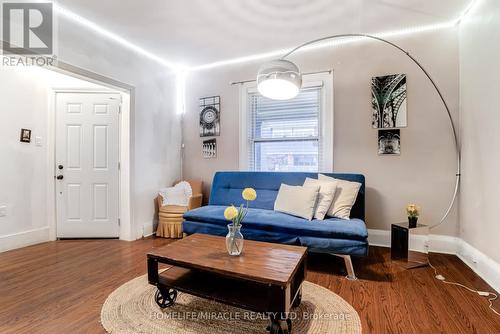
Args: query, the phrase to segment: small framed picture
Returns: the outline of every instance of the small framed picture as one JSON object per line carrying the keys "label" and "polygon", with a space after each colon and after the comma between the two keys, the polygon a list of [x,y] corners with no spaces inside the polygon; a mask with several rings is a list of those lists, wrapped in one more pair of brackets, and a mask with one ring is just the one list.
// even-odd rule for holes
{"label": "small framed picture", "polygon": [[402,128],[407,127],[407,85],[406,74],[395,74],[393,75],[382,76],[372,78],[372,85],[371,89],[372,95],[372,126],[377,129],[392,128]]}
{"label": "small framed picture", "polygon": [[389,130],[378,130],[378,155],[400,155],[401,144],[400,137],[400,129],[393,129]]}
{"label": "small framed picture", "polygon": [[217,148],[216,139],[214,138],[212,139],[203,141],[202,150],[203,158],[208,159],[216,158],[217,156]]}
{"label": "small framed picture", "polygon": [[20,138],[20,142],[30,143],[31,141],[31,130],[29,129],[21,129]]}

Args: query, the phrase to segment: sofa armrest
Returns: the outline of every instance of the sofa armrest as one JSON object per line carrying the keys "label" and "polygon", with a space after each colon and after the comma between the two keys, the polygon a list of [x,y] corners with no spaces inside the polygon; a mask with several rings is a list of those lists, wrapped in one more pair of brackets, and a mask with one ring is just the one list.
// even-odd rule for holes
{"label": "sofa armrest", "polygon": [[195,194],[189,198],[188,206],[188,210],[190,210],[201,207],[203,198],[203,195],[201,194]]}

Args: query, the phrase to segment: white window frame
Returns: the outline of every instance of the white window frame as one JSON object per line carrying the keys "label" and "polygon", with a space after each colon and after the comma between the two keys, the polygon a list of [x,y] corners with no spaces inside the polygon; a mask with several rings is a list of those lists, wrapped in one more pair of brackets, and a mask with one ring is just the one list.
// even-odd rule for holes
{"label": "white window frame", "polygon": [[[319,160],[323,162],[319,168],[319,172],[333,172],[334,125],[334,108],[333,71],[328,72],[303,75],[303,81],[302,88],[315,87],[322,86],[321,93],[321,106],[319,118],[319,140],[322,156]],[[252,81],[241,85],[239,92],[240,97],[239,106],[239,170],[250,170],[248,158],[251,143],[248,137],[249,117],[249,112],[248,95],[258,92],[256,82]]]}

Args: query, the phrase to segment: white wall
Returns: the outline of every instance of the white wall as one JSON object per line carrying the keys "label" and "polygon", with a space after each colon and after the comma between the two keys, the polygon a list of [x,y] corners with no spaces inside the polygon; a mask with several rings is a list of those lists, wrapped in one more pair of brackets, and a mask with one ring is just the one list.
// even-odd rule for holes
{"label": "white wall", "polygon": [[[154,202],[158,189],[180,178],[180,145],[181,139],[180,118],[175,111],[175,77],[171,71],[148,58],[122,46],[117,43],[71,21],[61,16],[58,23],[58,46],[57,55],[59,60],[69,64],[133,86],[136,94],[132,97],[131,132],[131,181],[132,227],[130,232],[131,238],[137,238],[152,233],[155,220]],[[46,139],[47,95],[43,84],[29,76],[21,77],[22,69],[14,69],[12,73],[0,72],[0,101],[2,120],[1,124],[0,145],[1,160],[0,165],[0,204],[8,204],[8,216],[0,219],[0,244],[7,245],[7,240],[21,237],[11,235],[42,228],[44,232],[35,236],[37,241],[48,241],[44,230],[47,225],[44,184],[46,175],[43,171],[46,164],[44,152],[33,144],[26,146],[21,145],[18,140],[20,126],[34,129],[33,136],[40,134]]]}
{"label": "white wall", "polygon": [[148,235],[153,232],[154,210],[153,200],[159,188],[169,185],[180,177],[180,146],[181,138],[180,119],[175,111],[175,76],[167,69],[145,57],[131,51],[114,42],[71,22],[64,18],[60,18],[58,23],[59,27],[59,37],[58,55],[60,60],[91,71],[129,84],[135,87],[135,103],[132,118],[132,189],[133,220],[137,237],[142,236],[143,232]]}
{"label": "white wall", "polygon": [[500,46],[498,34],[500,30],[500,3],[495,0],[480,0],[477,6],[460,25],[460,76],[461,110],[462,166],[462,179],[460,205],[460,235],[464,240],[500,264],[500,249],[498,242],[500,235],[499,209],[498,204],[500,196],[500,111],[498,98],[500,90]]}
{"label": "white wall", "polygon": [[[39,68],[18,68],[0,67],[0,116],[2,120],[0,124],[0,162],[0,206],[6,206],[6,217],[0,217],[0,251],[22,245],[48,240],[49,234],[49,224],[47,220],[48,207],[47,194],[47,176],[51,167],[47,163],[47,141],[48,135],[47,131],[49,112],[49,89],[55,87],[66,88],[103,89],[103,87],[84,81]],[[19,138],[21,128],[32,129],[32,143],[20,143]],[[41,146],[35,146],[35,137],[41,137]]]}
{"label": "white wall", "polygon": [[[389,230],[391,223],[406,220],[404,209],[408,202],[416,202],[422,206],[422,222],[433,224],[439,220],[451,197],[455,178],[455,152],[449,124],[442,105],[430,83],[415,65],[402,54],[379,42],[359,42],[334,48],[322,49],[297,55],[292,58],[304,72],[334,69],[334,171],[360,173],[367,177],[367,224],[369,228]],[[230,86],[230,82],[254,78],[261,61],[190,73],[187,82],[186,114],[183,127],[185,148],[183,170],[185,178],[202,178],[207,192],[214,173],[219,170],[238,170],[238,86]],[[402,141],[401,156],[377,156],[377,131],[371,128],[371,103],[370,90],[371,76],[406,72],[408,85],[408,128],[401,129]],[[443,30],[411,35],[392,40],[407,49],[425,65],[442,89],[456,119],[458,119],[458,44],[456,27]],[[198,130],[198,98],[212,95],[221,95],[221,136],[217,137],[218,149],[218,159],[203,159],[201,155],[201,142]],[[446,224],[432,232],[438,234],[457,235],[457,218],[455,210]]]}

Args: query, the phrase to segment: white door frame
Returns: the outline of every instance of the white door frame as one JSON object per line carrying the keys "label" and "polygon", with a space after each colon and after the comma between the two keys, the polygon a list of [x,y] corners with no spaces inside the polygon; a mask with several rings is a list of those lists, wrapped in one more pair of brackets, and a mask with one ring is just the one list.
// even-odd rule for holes
{"label": "white door frame", "polygon": [[120,240],[126,240],[131,241],[136,239],[135,234],[135,230],[132,219],[133,215],[133,204],[131,200],[132,188],[133,184],[132,179],[133,171],[131,162],[133,157],[133,152],[131,144],[133,140],[133,117],[134,111],[133,104],[135,91],[134,87],[64,63],[59,63],[57,68],[50,68],[52,70],[87,81],[89,81],[110,88],[108,89],[67,89],[55,87],[49,90],[49,109],[47,140],[47,163],[51,166],[48,170],[47,175],[47,220],[49,224],[49,236],[50,240],[56,240],[57,233],[56,229],[57,227],[56,200],[55,157],[56,105],[55,101],[57,93],[119,93],[122,97],[122,105],[119,117],[119,159],[120,163],[119,180],[119,208],[120,230],[119,236]]}

